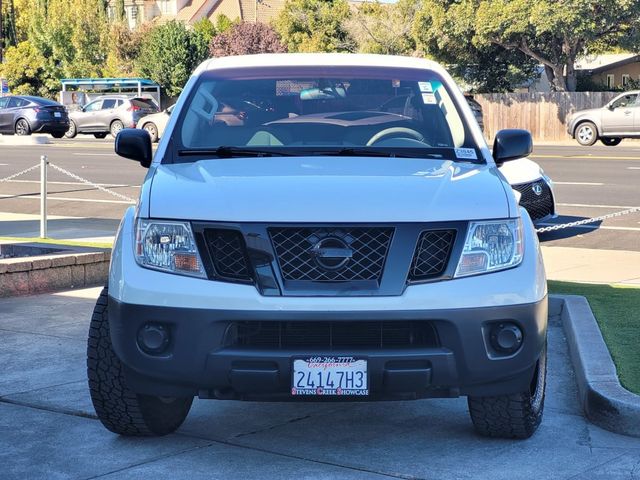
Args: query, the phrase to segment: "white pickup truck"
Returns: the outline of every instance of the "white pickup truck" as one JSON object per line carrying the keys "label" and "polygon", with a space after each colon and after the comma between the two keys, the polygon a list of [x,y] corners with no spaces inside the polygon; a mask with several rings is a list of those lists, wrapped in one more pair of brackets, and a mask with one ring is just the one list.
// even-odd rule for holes
{"label": "white pickup truck", "polygon": [[363,401],[467,396],[473,426],[482,435],[525,439],[534,433],[542,418],[546,373],[547,286],[537,238],[529,214],[521,207],[497,165],[527,156],[532,150],[531,134],[522,130],[499,131],[490,150],[463,96],[443,67],[422,59],[387,56],[335,54],[276,54],[222,58],[204,62],[191,77],[177,104],[153,159],[148,132],[132,129],[118,133],[116,152],[149,168],[137,206],[125,212],[114,246],[108,287],[99,298],[91,323],[88,347],[88,372],[91,395],[98,417],[109,430],[124,435],[164,435],[177,429],[187,416],[193,398],[253,400]]}

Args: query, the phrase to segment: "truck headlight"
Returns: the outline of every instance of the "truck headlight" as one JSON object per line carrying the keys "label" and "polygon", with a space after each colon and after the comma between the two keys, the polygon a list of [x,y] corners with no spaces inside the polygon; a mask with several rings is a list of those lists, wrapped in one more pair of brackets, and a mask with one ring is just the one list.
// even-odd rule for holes
{"label": "truck headlight", "polygon": [[135,257],[138,264],[144,267],[173,273],[207,278],[195,242],[193,233],[188,222],[181,222],[138,219],[136,225]]}
{"label": "truck headlight", "polygon": [[460,277],[491,272],[514,267],[522,262],[524,251],[522,220],[518,219],[512,219],[485,221],[478,222],[474,221],[470,223],[462,253],[456,270],[455,277]]}

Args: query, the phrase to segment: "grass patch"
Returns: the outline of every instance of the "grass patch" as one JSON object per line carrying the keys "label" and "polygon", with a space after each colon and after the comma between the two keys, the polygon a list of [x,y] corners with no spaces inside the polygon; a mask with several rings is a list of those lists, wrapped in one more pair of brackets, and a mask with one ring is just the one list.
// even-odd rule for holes
{"label": "grass patch", "polygon": [[588,284],[548,281],[549,293],[577,295],[586,297],[599,325],[606,343],[614,361],[621,384],[630,391],[640,395],[640,288],[626,286]]}
{"label": "grass patch", "polygon": [[43,239],[39,238],[8,237],[0,237],[0,242],[23,243],[33,243],[52,244],[68,246],[86,247],[95,248],[112,248],[112,243],[96,242],[88,242],[68,240],[58,240],[50,238]]}

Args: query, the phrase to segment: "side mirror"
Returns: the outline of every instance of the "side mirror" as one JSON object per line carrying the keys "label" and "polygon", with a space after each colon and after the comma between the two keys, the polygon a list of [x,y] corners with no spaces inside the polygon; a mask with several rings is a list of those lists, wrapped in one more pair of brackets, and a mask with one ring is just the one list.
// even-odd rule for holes
{"label": "side mirror", "polygon": [[150,136],[146,130],[126,128],[120,131],[117,136],[115,142],[115,153],[122,157],[134,160],[139,161],[142,166],[146,168],[150,167],[152,160],[152,148]]}
{"label": "side mirror", "polygon": [[493,156],[496,164],[500,165],[508,161],[528,156],[532,153],[533,147],[533,142],[530,132],[526,130],[516,129],[505,129],[499,131],[496,135],[493,148]]}
{"label": "side mirror", "polygon": [[606,108],[611,111],[615,110],[615,106],[612,104],[608,104],[607,103]]}

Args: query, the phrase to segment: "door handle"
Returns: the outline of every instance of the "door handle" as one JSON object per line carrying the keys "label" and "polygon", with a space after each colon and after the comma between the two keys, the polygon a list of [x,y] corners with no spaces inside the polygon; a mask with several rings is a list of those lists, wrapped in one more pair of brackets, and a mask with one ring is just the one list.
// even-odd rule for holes
{"label": "door handle", "polygon": [[625,115],[630,115],[632,112],[633,111],[627,110],[623,113],[625,113]]}

